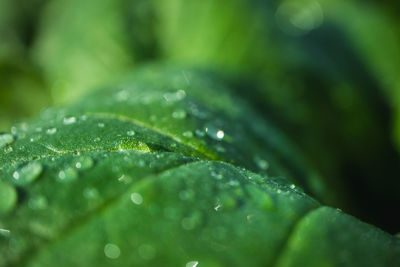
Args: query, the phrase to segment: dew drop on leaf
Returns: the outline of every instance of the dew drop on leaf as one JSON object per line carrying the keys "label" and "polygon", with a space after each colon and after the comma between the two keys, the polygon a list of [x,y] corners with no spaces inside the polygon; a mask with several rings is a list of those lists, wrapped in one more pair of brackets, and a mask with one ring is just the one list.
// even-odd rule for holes
{"label": "dew drop on leaf", "polygon": [[217,172],[213,171],[212,170],[211,175],[214,179],[219,180],[223,179],[223,175]]}
{"label": "dew drop on leaf", "polygon": [[13,173],[13,177],[15,181],[16,184],[21,185],[25,185],[29,184],[37,179],[40,175],[42,173],[43,167],[39,162],[35,161],[33,161],[23,166],[17,170]]}
{"label": "dew drop on leaf", "polygon": [[121,90],[123,91],[119,91],[116,95],[116,100],[120,102],[125,101],[127,100],[129,96],[129,92],[125,90]]}
{"label": "dew drop on leaf", "polygon": [[2,236],[9,237],[11,233],[10,230],[6,229],[4,229],[0,228],[0,236]]}
{"label": "dew drop on leaf", "polygon": [[186,94],[184,90],[177,90],[179,91],[169,93],[165,93],[163,96],[166,101],[169,102],[174,102],[182,100],[184,97],[185,99]]}
{"label": "dew drop on leaf", "polygon": [[2,215],[6,214],[11,211],[14,207],[16,203],[17,199],[17,194],[15,188],[11,185],[1,182],[0,183],[0,215]]}
{"label": "dew drop on leaf", "polygon": [[219,211],[222,206],[220,205],[222,204],[217,203],[214,207],[215,212],[216,211]]}
{"label": "dew drop on leaf", "polygon": [[141,205],[143,202],[143,198],[141,194],[134,192],[136,193],[132,193],[130,197],[132,202],[137,205]]}
{"label": "dew drop on leaf", "polygon": [[99,128],[104,128],[105,126],[105,124],[103,123],[99,123],[97,124]]}
{"label": "dew drop on leaf", "polygon": [[172,113],[172,117],[176,119],[185,119],[187,115],[186,111],[182,109],[178,109],[180,110],[177,110]]}
{"label": "dew drop on leaf", "polygon": [[115,259],[119,258],[119,257],[121,253],[120,249],[117,245],[110,243],[109,243],[105,245],[104,249],[104,253],[106,257],[111,259]]}
{"label": "dew drop on leaf", "polygon": [[236,187],[240,185],[239,181],[235,180],[230,180],[228,183],[228,185],[233,186],[231,187]]}
{"label": "dew drop on leaf", "polygon": [[78,178],[78,174],[76,170],[72,168],[68,168],[64,170],[61,170],[58,174],[58,181],[63,182],[70,182],[74,181]]}
{"label": "dew drop on leaf", "polygon": [[254,159],[255,162],[257,166],[260,170],[267,170],[269,168],[269,164],[268,161],[257,156]]}
{"label": "dew drop on leaf", "polygon": [[66,125],[70,125],[73,124],[78,120],[74,117],[66,117],[63,119],[63,123]]}
{"label": "dew drop on leaf", "polygon": [[206,125],[205,131],[208,136],[215,140],[220,141],[224,138],[225,134],[223,130],[219,128],[214,125],[208,125],[207,127]]}
{"label": "dew drop on leaf", "polygon": [[12,135],[8,133],[0,133],[0,148],[2,148],[14,142],[14,138],[13,135]]}
{"label": "dew drop on leaf", "polygon": [[135,131],[131,130],[129,130],[128,132],[127,130],[127,135],[130,136],[134,136],[135,135]]}
{"label": "dew drop on leaf", "polygon": [[94,164],[94,162],[92,158],[88,156],[79,156],[75,161],[75,168],[79,169],[80,170],[86,170],[91,168]]}
{"label": "dew drop on leaf", "polygon": [[56,133],[57,132],[57,128],[49,128],[51,129],[47,129],[46,133],[49,135],[52,135]]}
{"label": "dew drop on leaf", "polygon": [[13,151],[13,148],[10,146],[8,146],[4,148],[4,152],[7,153],[9,153]]}
{"label": "dew drop on leaf", "polygon": [[191,262],[187,262],[185,266],[186,267],[197,267],[199,262],[197,261],[189,261]]}
{"label": "dew drop on leaf", "polygon": [[193,136],[193,132],[189,131],[185,131],[185,133],[184,131],[182,135],[187,138],[192,138]]}

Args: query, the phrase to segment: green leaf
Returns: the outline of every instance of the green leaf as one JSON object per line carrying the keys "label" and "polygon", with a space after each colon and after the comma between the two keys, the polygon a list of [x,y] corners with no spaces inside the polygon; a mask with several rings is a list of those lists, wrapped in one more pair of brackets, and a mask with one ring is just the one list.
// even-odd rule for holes
{"label": "green leaf", "polygon": [[140,265],[197,266],[286,266],[304,262],[309,266],[337,266],[394,265],[399,264],[400,240],[340,212],[324,207],[300,188],[323,199],[326,192],[317,175],[310,171],[290,143],[272,126],[258,116],[243,99],[236,97],[216,75],[202,71],[153,67],[142,69],[118,85],[103,88],[65,108],[47,110],[37,120],[12,127],[13,138],[5,137],[0,154],[0,266],[135,266]]}
{"label": "green leaf", "polygon": [[48,82],[51,86],[53,95],[57,103],[69,101],[82,95],[91,89],[108,81],[128,70],[142,60],[154,57],[155,51],[152,42],[153,35],[151,29],[152,21],[152,14],[147,8],[147,1],[139,0],[132,1],[126,0],[98,0],[95,5],[91,0],[56,0],[48,3],[41,18],[41,24],[32,54],[37,63],[43,70]]}
{"label": "green leaf", "polygon": [[39,0],[32,4],[33,1],[26,1],[0,0],[0,90],[1,94],[0,103],[0,132],[9,128],[15,120],[35,115],[46,105],[50,104],[50,95],[39,72],[34,67],[31,61],[26,57],[30,44],[32,38],[31,33],[35,31],[36,21],[33,11],[38,12],[44,1]]}

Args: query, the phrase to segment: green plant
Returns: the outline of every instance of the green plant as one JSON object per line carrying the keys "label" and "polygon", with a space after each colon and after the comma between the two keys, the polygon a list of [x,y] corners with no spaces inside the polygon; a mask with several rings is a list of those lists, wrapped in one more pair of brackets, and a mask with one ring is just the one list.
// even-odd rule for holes
{"label": "green plant", "polygon": [[38,119],[14,127],[11,134],[0,135],[0,217],[0,265],[17,266],[127,266],[136,265],[204,266],[383,266],[399,264],[400,240],[337,210],[323,205],[310,195],[323,199],[328,191],[316,174],[309,170],[297,152],[281,133],[261,117],[242,99],[234,94],[217,75],[209,72],[184,69],[150,66],[112,86],[106,86],[66,107],[46,110]]}

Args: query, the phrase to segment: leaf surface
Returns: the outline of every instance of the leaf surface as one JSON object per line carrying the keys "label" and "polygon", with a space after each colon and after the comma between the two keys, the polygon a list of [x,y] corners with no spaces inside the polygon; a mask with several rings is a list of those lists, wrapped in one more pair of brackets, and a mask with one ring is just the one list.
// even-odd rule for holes
{"label": "leaf surface", "polygon": [[[203,71],[157,68],[153,66],[139,71],[120,84],[103,88],[67,107],[47,110],[37,120],[12,127],[13,138],[3,138],[0,156],[0,206],[7,207],[0,209],[0,265],[15,266],[129,266],[133,265],[206,266],[285,266],[307,261],[309,266],[320,266],[321,262],[329,266],[337,266],[341,263],[354,266],[363,266],[366,261],[378,266],[399,261],[394,255],[400,252],[398,239],[340,212],[324,207],[300,188],[322,200],[326,192],[317,175],[308,169],[297,152],[285,138],[247,105],[245,101],[235,96],[215,75]],[[377,258],[373,252],[377,247],[381,248]],[[358,238],[366,242],[353,242]],[[335,252],[344,254],[337,258]]]}

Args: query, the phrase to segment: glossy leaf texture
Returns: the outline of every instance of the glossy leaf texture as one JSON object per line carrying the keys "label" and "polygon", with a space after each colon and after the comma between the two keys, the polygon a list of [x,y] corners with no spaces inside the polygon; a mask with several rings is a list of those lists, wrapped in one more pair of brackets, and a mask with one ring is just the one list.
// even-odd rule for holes
{"label": "glossy leaf texture", "polygon": [[322,205],[308,194],[323,199],[326,192],[317,175],[310,171],[290,143],[241,99],[235,96],[216,75],[204,71],[164,68],[152,66],[141,70],[117,85],[105,87],[67,107],[47,110],[36,120],[14,126],[9,134],[1,135],[0,171],[0,266],[11,266],[227,266],[382,266],[399,264],[400,243],[399,239],[339,211]]}

